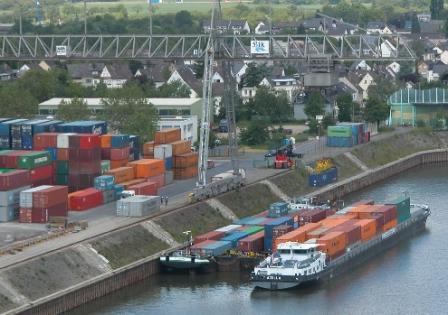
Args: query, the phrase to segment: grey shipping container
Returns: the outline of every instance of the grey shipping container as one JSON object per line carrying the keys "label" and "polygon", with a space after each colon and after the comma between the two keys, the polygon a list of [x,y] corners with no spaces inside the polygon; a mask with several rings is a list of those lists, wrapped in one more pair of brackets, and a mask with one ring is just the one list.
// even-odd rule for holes
{"label": "grey shipping container", "polygon": [[123,199],[117,200],[117,216],[139,217],[148,215],[159,210],[160,210],[160,197],[156,196],[145,196],[138,195],[130,197]]}
{"label": "grey shipping container", "polygon": [[42,185],[44,186],[40,186],[29,189],[23,190],[20,192],[19,203],[19,204],[21,208],[32,208],[33,204],[33,192],[44,190],[53,187],[49,185]]}
{"label": "grey shipping container", "polygon": [[19,206],[20,196],[20,192],[24,190],[26,190],[30,188],[30,186],[26,186],[7,191],[0,191],[0,205],[1,207],[14,206],[17,208]]}
{"label": "grey shipping container", "polygon": [[104,204],[109,203],[115,201],[115,190],[104,190],[103,193],[103,202]]}
{"label": "grey shipping container", "polygon": [[168,185],[173,183],[173,171],[165,171],[165,185]]}
{"label": "grey shipping container", "polygon": [[7,222],[11,221],[15,219],[15,216],[16,210],[14,206],[10,206],[4,207],[5,206],[0,206],[0,222]]}

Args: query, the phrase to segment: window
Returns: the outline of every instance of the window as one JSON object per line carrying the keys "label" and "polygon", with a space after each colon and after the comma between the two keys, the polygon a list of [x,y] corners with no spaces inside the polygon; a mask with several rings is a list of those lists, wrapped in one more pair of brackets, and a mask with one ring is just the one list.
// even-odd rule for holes
{"label": "window", "polygon": [[278,252],[280,254],[291,254],[291,251],[288,249],[279,249]]}

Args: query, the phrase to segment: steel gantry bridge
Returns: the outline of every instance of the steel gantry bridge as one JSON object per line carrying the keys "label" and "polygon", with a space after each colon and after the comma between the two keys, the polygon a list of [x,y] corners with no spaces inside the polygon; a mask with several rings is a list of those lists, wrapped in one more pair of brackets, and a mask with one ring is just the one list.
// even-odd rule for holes
{"label": "steel gantry bridge", "polygon": [[[0,61],[13,60],[59,60],[63,59],[76,60],[126,60],[137,59],[141,60],[158,59],[182,59],[203,60],[210,34],[172,35],[103,35],[0,35]],[[325,35],[228,35],[216,34],[213,43],[214,60],[272,59],[306,60],[310,58],[329,58],[335,61],[346,61],[363,59],[369,61],[412,61],[416,59],[415,55],[402,38],[397,35],[346,35],[338,37],[333,37]],[[264,45],[263,49],[259,50],[255,45]]]}

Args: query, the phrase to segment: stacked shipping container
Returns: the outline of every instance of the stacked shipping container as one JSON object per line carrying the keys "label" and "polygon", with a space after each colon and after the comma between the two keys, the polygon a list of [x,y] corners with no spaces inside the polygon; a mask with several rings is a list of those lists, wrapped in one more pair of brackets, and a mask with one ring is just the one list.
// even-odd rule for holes
{"label": "stacked shipping container", "polygon": [[370,134],[367,130],[367,125],[364,123],[340,123],[335,126],[329,126],[327,130],[327,146],[332,147],[351,147],[359,144],[366,143],[370,141]]}

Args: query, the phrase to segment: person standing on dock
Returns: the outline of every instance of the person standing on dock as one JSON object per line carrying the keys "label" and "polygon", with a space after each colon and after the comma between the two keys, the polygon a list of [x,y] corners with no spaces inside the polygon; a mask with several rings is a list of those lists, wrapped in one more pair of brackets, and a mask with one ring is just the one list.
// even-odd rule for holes
{"label": "person standing on dock", "polygon": [[165,206],[169,205],[168,204],[168,196],[165,196],[164,200],[165,198]]}

